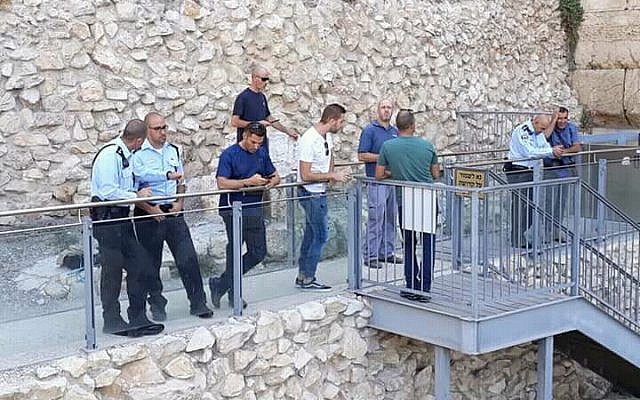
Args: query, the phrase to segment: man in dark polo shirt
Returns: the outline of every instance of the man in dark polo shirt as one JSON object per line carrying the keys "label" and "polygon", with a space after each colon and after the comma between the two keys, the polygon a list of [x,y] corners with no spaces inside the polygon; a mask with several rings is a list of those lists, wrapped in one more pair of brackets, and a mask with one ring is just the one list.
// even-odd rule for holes
{"label": "man in dark polo shirt", "polygon": [[[367,202],[368,208],[367,235],[363,247],[364,264],[372,268],[376,268],[387,262],[392,263],[402,263],[402,259],[394,254],[394,248],[396,241],[396,198],[393,186],[369,183]],[[394,107],[392,100],[384,99],[378,103],[377,112],[377,119],[363,129],[359,142],[358,153],[358,160],[365,162],[365,170],[367,177],[374,178],[376,165],[383,143],[398,136],[398,131],[390,122]]]}
{"label": "man in dark polo shirt", "polygon": [[[242,240],[246,245],[247,251],[242,257],[243,274],[247,272],[264,259],[267,253],[263,207],[261,203],[264,191],[249,192],[237,192],[221,195],[219,204],[221,216],[224,222],[228,241],[226,249],[226,269],[219,278],[209,278],[209,284],[211,291],[212,302],[215,308],[220,308],[220,299],[225,293],[229,292],[229,304],[233,307],[233,224],[232,205],[234,201],[242,201]],[[229,147],[221,154],[216,176],[218,188],[225,190],[241,189],[249,187],[262,186],[268,189],[280,183],[280,178],[263,144],[266,134],[266,127],[258,122],[254,122],[246,126],[242,141]]]}
{"label": "man in dark polo shirt", "polygon": [[[295,130],[286,127],[276,120],[271,114],[266,97],[263,93],[270,78],[270,73],[268,69],[262,66],[258,65],[253,67],[251,74],[251,81],[250,86],[240,93],[236,98],[232,114],[231,125],[237,128],[237,142],[243,141],[243,130],[253,121],[257,121],[265,127],[271,126],[295,139],[299,136]],[[267,138],[265,134],[263,144],[268,154],[269,151]]]}

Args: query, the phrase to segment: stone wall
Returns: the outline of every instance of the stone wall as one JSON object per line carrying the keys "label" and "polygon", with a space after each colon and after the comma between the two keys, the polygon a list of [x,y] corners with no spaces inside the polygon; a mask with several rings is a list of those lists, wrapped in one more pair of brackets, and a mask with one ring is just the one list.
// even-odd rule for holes
{"label": "stone wall", "polygon": [[[133,400],[296,399],[372,399],[433,399],[434,379],[434,358],[432,346],[365,327],[372,311],[361,300],[346,296],[338,296],[319,302],[311,302],[278,312],[262,312],[255,316],[232,319],[225,323],[160,337],[141,340],[24,369],[4,372],[0,375],[0,400],[86,400],[129,399]],[[536,383],[536,354],[534,345],[524,345],[480,356],[452,355],[452,399],[534,399]],[[556,354],[554,364],[554,399],[605,399],[612,387],[608,382],[560,354]]]}
{"label": "stone wall", "polygon": [[580,38],[575,52],[576,70],[573,74],[572,81],[580,101],[593,113],[594,125],[615,128],[640,127],[640,24],[640,0],[582,0],[585,11],[585,19],[579,31]]}
{"label": "stone wall", "polygon": [[[249,64],[256,61],[272,68],[274,78],[267,89],[273,115],[302,133],[317,118],[323,106],[334,101],[344,103],[349,111],[347,125],[337,141],[337,155],[340,160],[353,160],[360,129],[369,121],[376,101],[386,94],[395,97],[400,105],[419,111],[420,132],[432,139],[440,150],[453,148],[466,138],[455,137],[455,110],[475,108],[531,109],[557,102],[576,106],[568,86],[565,49],[555,0],[482,0],[450,1],[236,0],[132,0],[115,2],[106,0],[1,0],[0,5],[0,189],[4,209],[68,202],[82,202],[88,198],[90,165],[95,152],[105,142],[116,136],[127,120],[155,110],[165,114],[174,133],[171,140],[183,147],[189,177],[206,176],[216,169],[218,154],[233,136],[229,121],[235,95],[247,85]],[[282,173],[292,164],[294,145],[281,135],[273,134],[272,150]],[[213,187],[213,178],[191,179],[190,191]]]}

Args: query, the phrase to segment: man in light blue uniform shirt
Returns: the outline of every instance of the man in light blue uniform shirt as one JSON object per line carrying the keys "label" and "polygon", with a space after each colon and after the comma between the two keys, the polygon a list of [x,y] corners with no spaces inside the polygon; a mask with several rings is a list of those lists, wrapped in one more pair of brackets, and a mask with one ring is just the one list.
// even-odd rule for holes
{"label": "man in light blue uniform shirt", "polygon": [[[91,217],[94,222],[94,233],[99,245],[99,252],[101,268],[100,289],[104,323],[103,332],[121,335],[137,336],[161,333],[165,326],[159,324],[152,324],[147,318],[145,312],[145,296],[147,291],[148,275],[151,265],[148,255],[136,239],[129,215],[130,209],[128,205],[120,206],[99,206],[91,208]],[[92,202],[98,202],[131,199],[150,196],[151,192],[150,188],[137,191],[132,171],[132,152],[139,149],[145,139],[146,130],[142,120],[132,120],[126,126],[121,137],[115,139],[101,148],[93,160],[91,182]],[[119,299],[123,269],[127,271],[127,292],[129,300],[128,316],[129,323],[125,322],[121,315]]]}
{"label": "man in light blue uniform shirt", "polygon": [[[368,207],[367,236],[363,245],[364,264],[375,269],[385,262],[396,263],[403,263],[402,258],[394,254],[394,248],[396,241],[396,210],[397,206],[395,192],[393,186],[369,183],[367,202]],[[358,160],[365,162],[365,170],[367,177],[375,178],[375,168],[383,143],[398,136],[398,130],[389,124],[393,113],[393,102],[388,99],[383,99],[378,103],[377,112],[377,120],[365,127],[361,135],[358,150]]]}
{"label": "man in light blue uniform shirt", "polygon": [[[134,212],[135,217],[152,216],[147,218],[139,218],[135,220],[136,230],[140,241],[151,257],[153,266],[148,299],[153,320],[165,321],[167,300],[162,294],[163,287],[160,276],[163,246],[166,241],[172,254],[190,302],[190,313],[201,318],[209,318],[214,314],[206,305],[206,298],[196,252],[191,237],[189,229],[182,214],[183,198],[137,203]],[[153,111],[144,118],[147,131],[147,138],[142,147],[133,157],[133,172],[140,186],[151,188],[153,196],[172,196],[178,193],[185,193],[185,185],[180,181],[183,177],[183,167],[177,146],[167,142],[167,127],[164,117]]]}
{"label": "man in light blue uniform shirt", "polygon": [[[552,148],[548,143],[543,133],[550,123],[550,115],[540,114],[515,127],[511,135],[510,147],[508,155],[509,162],[505,163],[504,169],[509,183],[516,183],[533,181],[533,168],[538,160],[544,157],[559,157],[564,153],[560,146]],[[526,188],[513,191],[511,210],[511,241],[513,247],[531,248],[530,237],[526,237],[528,230],[532,223],[532,210],[530,205],[533,199],[533,192],[531,188]]]}

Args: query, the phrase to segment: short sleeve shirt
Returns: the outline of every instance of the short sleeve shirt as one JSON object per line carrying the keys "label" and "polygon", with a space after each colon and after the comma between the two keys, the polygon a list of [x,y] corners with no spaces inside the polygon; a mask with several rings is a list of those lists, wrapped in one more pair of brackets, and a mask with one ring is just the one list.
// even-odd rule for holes
{"label": "short sleeve shirt", "polygon": [[[577,126],[571,122],[568,122],[564,129],[560,129],[557,127],[555,127],[548,141],[552,147],[561,146],[565,149],[571,148],[574,144],[579,143],[578,132]],[[573,164],[573,157],[563,157],[560,159],[563,164]]]}
{"label": "short sleeve shirt", "polygon": [[[528,121],[519,125],[512,131],[508,159],[512,160],[516,160],[528,158],[539,158],[552,156],[552,150],[543,133],[536,133],[533,127],[532,120]],[[530,168],[534,168],[536,160],[528,160],[526,161],[514,161],[513,164]]]}
{"label": "short sleeve shirt", "polygon": [[436,151],[433,145],[427,140],[421,137],[414,137],[401,136],[385,142],[382,146],[379,156],[377,165],[386,167],[386,169],[390,171],[392,180],[433,183],[433,177],[431,173],[431,166],[438,163],[438,159]]}
{"label": "short sleeve shirt", "polygon": [[[311,163],[311,172],[316,173],[329,173],[330,165],[332,155],[333,141],[331,133],[327,132],[325,137],[318,133],[314,126],[306,131],[298,141],[298,161]],[[303,186],[308,191],[314,193],[321,193],[326,191],[326,183],[311,183]],[[300,173],[300,168],[298,168],[298,180],[302,181]]]}
{"label": "short sleeve shirt", "polygon": [[[248,88],[247,88],[238,95],[235,101],[232,115],[237,115],[241,119],[245,121],[260,121],[265,119],[271,115],[268,105],[266,97],[263,92],[256,92]],[[244,128],[237,128],[237,141],[241,141]]]}
{"label": "short sleeve shirt", "polygon": [[[260,147],[255,153],[251,153],[242,148],[239,144],[235,144],[224,150],[220,157],[216,177],[223,177],[236,180],[249,178],[257,174],[267,177],[272,175],[277,171],[264,147]],[[219,204],[220,208],[229,206],[235,201],[241,201],[243,204],[248,203],[256,203],[262,200],[262,192],[250,192],[244,193],[240,192],[221,195]],[[247,207],[257,207],[260,205],[251,205]]]}
{"label": "short sleeve shirt", "polygon": [[[383,143],[398,136],[397,128],[390,126],[386,128],[376,121],[364,128],[360,137],[358,153],[366,153],[379,154],[381,148]],[[368,177],[375,177],[375,168],[376,164],[374,161],[369,163],[365,163],[365,172]]]}

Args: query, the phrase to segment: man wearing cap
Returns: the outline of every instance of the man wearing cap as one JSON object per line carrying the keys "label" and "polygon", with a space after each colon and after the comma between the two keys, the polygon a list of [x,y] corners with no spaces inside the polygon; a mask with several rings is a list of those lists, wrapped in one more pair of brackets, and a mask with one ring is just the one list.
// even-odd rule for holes
{"label": "man wearing cap", "polygon": [[[270,72],[266,67],[259,65],[255,65],[251,71],[251,81],[250,86],[240,93],[235,100],[232,114],[231,125],[237,129],[237,142],[243,141],[243,131],[253,121],[258,122],[266,127],[271,126],[295,139],[298,139],[298,134],[295,130],[286,127],[276,120],[271,114],[264,91],[270,79]],[[267,138],[265,134],[263,142],[268,154],[269,151]]]}
{"label": "man wearing cap", "polygon": [[[184,205],[183,197],[152,202],[141,202],[135,205],[134,213],[135,217],[154,216],[146,218],[136,218],[135,223],[138,238],[152,259],[153,267],[148,296],[152,317],[156,321],[166,321],[166,308],[167,300],[162,294],[163,287],[160,275],[164,242],[166,242],[173,256],[190,303],[190,314],[203,318],[209,318],[214,314],[206,305],[206,298],[197,256],[188,227],[181,212]],[[167,142],[167,125],[163,116],[152,111],[145,118],[147,137],[141,148],[133,157],[133,173],[140,187],[149,187],[152,191],[152,196],[169,196],[185,193],[186,188],[183,182],[183,165],[177,146]]]}
{"label": "man wearing cap", "polygon": [[233,216],[232,207],[234,202],[242,202],[242,240],[246,245],[247,251],[242,257],[242,272],[246,273],[263,260],[267,254],[263,204],[262,203],[264,190],[250,191],[242,191],[241,189],[263,186],[267,190],[280,183],[280,178],[263,143],[266,135],[266,126],[256,121],[247,125],[243,132],[243,139],[223,151],[220,157],[216,177],[218,188],[225,190],[236,190],[232,193],[222,194],[219,201],[220,214],[223,219],[227,236],[226,257],[226,269],[220,277],[209,279],[212,301],[215,308],[220,308],[220,298],[228,293],[229,304],[233,308],[233,277],[234,253]]}

